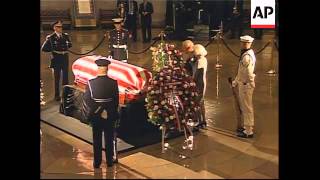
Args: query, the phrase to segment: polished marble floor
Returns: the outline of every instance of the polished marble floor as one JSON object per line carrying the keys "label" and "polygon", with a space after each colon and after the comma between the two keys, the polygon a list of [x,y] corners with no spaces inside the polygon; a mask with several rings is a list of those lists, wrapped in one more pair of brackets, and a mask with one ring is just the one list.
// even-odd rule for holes
{"label": "polished marble floor", "polygon": [[[256,178],[278,178],[278,142],[279,137],[278,126],[279,121],[278,114],[278,76],[270,76],[265,73],[271,69],[278,70],[278,52],[273,46],[269,46],[257,56],[256,71],[256,86],[253,99],[255,111],[255,127],[256,137],[250,140],[237,138],[232,134],[236,126],[235,113],[234,114],[232,92],[228,84],[227,78],[236,74],[238,58],[234,56],[221,44],[220,49],[220,62],[223,66],[218,71],[215,67],[217,52],[217,44],[214,42],[207,47],[208,55],[208,87],[205,99],[206,112],[209,122],[209,127],[195,135],[196,148],[191,152],[181,148],[183,141],[182,137],[167,141],[171,145],[164,154],[161,153],[160,144],[156,144],[137,149],[120,155],[120,163],[112,169],[102,168],[101,172],[92,170],[92,146],[67,134],[45,124],[41,124],[43,135],[41,149],[41,178]],[[104,34],[104,30],[73,30],[68,32],[73,43],[72,51],[84,53],[92,49],[100,40]],[[44,83],[45,100],[48,102],[53,100],[53,77],[51,71],[48,67],[50,55],[39,51],[41,55],[41,78]],[[141,54],[129,54],[129,62],[151,70],[151,51]],[[254,41],[253,49],[259,50],[269,41],[274,40],[274,32],[269,31],[264,34],[263,39]],[[129,50],[138,51],[148,47],[148,43],[144,44],[139,41],[130,43]],[[94,53],[106,57],[108,51],[106,40]],[[235,52],[239,52],[239,41],[235,39],[226,39],[226,41]],[[69,66],[70,72],[72,63],[81,56],[69,54]],[[50,31],[43,31],[41,35],[41,43]],[[153,29],[153,37],[159,33],[161,29]],[[69,73],[69,82],[73,82],[73,74]],[[178,46],[182,46],[180,41],[171,41]],[[206,41],[198,41],[197,43],[206,44]],[[251,30],[246,33],[252,35]]]}

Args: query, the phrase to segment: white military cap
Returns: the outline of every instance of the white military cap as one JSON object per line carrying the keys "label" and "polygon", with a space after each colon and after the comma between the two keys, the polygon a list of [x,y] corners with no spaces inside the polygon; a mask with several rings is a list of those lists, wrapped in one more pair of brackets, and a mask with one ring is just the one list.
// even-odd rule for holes
{"label": "white military cap", "polygon": [[254,39],[255,38],[250,37],[252,36],[246,35],[245,36],[241,36],[240,39],[241,43],[242,42],[252,43]]}
{"label": "white military cap", "polygon": [[115,18],[111,20],[115,23],[121,23],[123,20],[123,18]]}

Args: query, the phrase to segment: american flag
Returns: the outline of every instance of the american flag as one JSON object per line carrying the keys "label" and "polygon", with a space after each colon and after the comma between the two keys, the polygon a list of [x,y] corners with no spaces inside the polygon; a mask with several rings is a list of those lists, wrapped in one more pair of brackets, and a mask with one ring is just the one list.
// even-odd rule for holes
{"label": "american flag", "polygon": [[74,62],[72,66],[72,70],[75,76],[75,84],[82,86],[86,85],[88,80],[95,78],[97,75],[97,65],[95,64],[95,60],[104,58],[110,61],[112,63],[108,67],[108,76],[113,79],[117,80],[119,89],[120,101],[124,100],[125,97],[129,101],[137,99],[140,97],[142,91],[146,88],[150,78],[152,78],[152,74],[147,70],[143,68],[130,64],[121,62],[121,61],[111,59],[110,57],[106,57],[94,55],[90,56],[85,56],[78,59]]}

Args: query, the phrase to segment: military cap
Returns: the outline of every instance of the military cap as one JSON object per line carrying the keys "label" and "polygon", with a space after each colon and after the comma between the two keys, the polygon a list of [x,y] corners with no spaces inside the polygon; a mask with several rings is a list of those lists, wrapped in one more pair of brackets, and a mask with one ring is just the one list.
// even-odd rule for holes
{"label": "military cap", "polygon": [[123,18],[115,18],[111,20],[115,23],[113,24],[118,24],[122,22],[123,20]]}
{"label": "military cap", "polygon": [[252,36],[246,35],[245,36],[241,36],[240,39],[241,42],[252,43],[254,39],[255,38],[250,37]]}
{"label": "military cap", "polygon": [[62,26],[62,21],[60,20],[58,20],[56,21],[51,24],[52,28],[56,25],[56,24],[61,23]]}
{"label": "military cap", "polygon": [[109,60],[105,59],[99,59],[94,62],[98,65],[96,66],[108,66],[111,62]]}

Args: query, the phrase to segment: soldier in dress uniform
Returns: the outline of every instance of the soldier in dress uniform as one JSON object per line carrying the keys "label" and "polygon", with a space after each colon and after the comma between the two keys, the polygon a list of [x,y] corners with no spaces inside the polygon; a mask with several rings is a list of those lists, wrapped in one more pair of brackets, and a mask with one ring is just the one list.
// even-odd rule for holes
{"label": "soldier in dress uniform", "polygon": [[254,39],[250,36],[246,35],[240,37],[242,53],[241,52],[241,57],[238,68],[238,72],[236,77],[232,84],[233,88],[234,87],[238,86],[239,90],[239,102],[241,111],[241,115],[244,123],[244,130],[238,130],[238,136],[245,138],[253,138],[254,114],[252,101],[252,97],[255,86],[255,80],[254,82],[255,76],[254,72],[255,64],[256,60],[254,52],[251,48],[252,43]]}
{"label": "soldier in dress uniform", "polygon": [[127,62],[128,58],[128,53],[127,46],[129,38],[132,38],[127,29],[122,28],[121,23],[124,20],[121,18],[115,18],[113,19],[112,19],[114,23],[115,29],[111,30],[109,33],[109,43],[110,55],[111,55],[113,59],[122,61],[123,62]]}
{"label": "soldier in dress uniform", "polygon": [[100,168],[101,163],[102,159],[102,132],[104,132],[105,146],[105,150],[107,166],[109,167],[113,166],[113,162],[114,150],[114,146],[113,142],[114,138],[114,130],[115,122],[119,117],[118,109],[119,101],[119,94],[117,81],[108,77],[107,73],[108,69],[109,61],[105,59],[100,59],[95,61],[98,67],[98,73],[96,78],[89,80],[84,93],[83,98],[83,108],[85,112],[87,119],[91,122],[92,126],[93,134],[93,140],[94,162],[93,164],[94,168]]}
{"label": "soldier in dress uniform", "polygon": [[52,26],[54,32],[46,37],[46,41],[42,44],[41,50],[45,52],[50,52],[52,53],[51,58],[50,68],[53,68],[55,87],[55,99],[56,101],[60,101],[60,90],[59,86],[61,71],[63,78],[62,85],[67,85],[68,83],[68,68],[69,62],[68,55],[68,51],[67,51],[72,45],[68,34],[62,32],[62,21],[57,21],[52,24]]}

